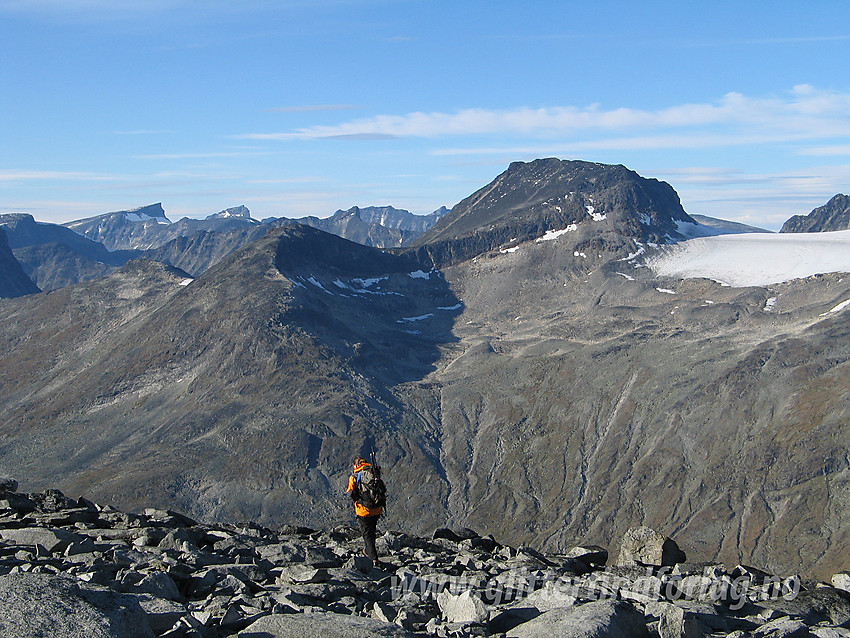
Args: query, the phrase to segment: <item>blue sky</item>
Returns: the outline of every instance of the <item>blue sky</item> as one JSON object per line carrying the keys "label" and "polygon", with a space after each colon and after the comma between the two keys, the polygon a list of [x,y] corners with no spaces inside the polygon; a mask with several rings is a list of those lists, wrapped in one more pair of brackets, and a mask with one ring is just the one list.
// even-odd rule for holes
{"label": "blue sky", "polygon": [[39,220],[61,222],[161,201],[170,218],[200,217],[241,203],[256,217],[326,215],[350,206],[391,205],[418,213],[451,206],[493,179],[513,161],[551,156],[618,164],[673,184],[688,211],[777,229],[792,214],[804,214],[850,186],[850,2],[825,0],[815,2],[532,2],[412,0],[173,0],[0,0],[0,212],[29,211]]}

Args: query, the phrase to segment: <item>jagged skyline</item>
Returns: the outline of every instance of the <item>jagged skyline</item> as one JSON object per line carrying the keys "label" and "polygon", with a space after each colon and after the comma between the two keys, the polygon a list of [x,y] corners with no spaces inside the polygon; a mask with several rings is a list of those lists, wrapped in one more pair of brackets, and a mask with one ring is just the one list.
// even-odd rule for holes
{"label": "jagged skyline", "polygon": [[830,0],[805,13],[791,3],[713,5],[711,11],[664,1],[645,4],[606,2],[583,6],[546,2],[527,7],[505,2],[461,3],[382,0],[301,2],[107,2],[11,1],[0,2],[0,47],[4,60],[2,118],[7,124],[0,139],[0,212],[25,211],[44,221],[62,222],[162,201],[170,218],[199,217],[245,203],[258,217],[326,215],[352,206],[390,205],[421,214],[455,204],[513,161],[552,156],[620,164],[673,184],[687,211],[777,229],[791,215],[804,214],[847,188],[850,181],[850,89],[843,68],[850,42],[846,29],[850,6]]}

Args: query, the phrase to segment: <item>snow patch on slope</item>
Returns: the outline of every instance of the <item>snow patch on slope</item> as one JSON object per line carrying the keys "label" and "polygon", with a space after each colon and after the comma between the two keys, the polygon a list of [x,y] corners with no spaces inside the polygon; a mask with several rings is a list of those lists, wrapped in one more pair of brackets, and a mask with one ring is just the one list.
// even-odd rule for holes
{"label": "snow patch on slope", "polygon": [[535,241],[538,242],[556,240],[561,236],[569,232],[576,231],[578,227],[577,224],[571,224],[564,229],[556,230],[550,230],[546,232],[543,236],[536,239]]}

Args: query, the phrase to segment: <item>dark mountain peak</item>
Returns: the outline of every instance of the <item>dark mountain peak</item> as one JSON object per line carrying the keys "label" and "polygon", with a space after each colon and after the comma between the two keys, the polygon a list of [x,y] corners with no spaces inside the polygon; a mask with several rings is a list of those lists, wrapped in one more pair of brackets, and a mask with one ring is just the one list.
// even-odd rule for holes
{"label": "dark mountain peak", "polygon": [[252,218],[249,210],[244,204],[236,207],[232,207],[210,215],[205,219],[238,219],[252,222],[253,223],[259,223]]}
{"label": "dark mountain peak", "polygon": [[822,232],[846,230],[850,229],[850,196],[843,194],[837,194],[824,205],[813,209],[807,216],[799,215],[793,216],[786,221],[780,231],[782,233]]}
{"label": "dark mountain peak", "polygon": [[0,225],[6,225],[16,223],[35,223],[35,219],[31,214],[23,212],[15,212],[9,213],[0,214]]}
{"label": "dark mountain peak", "polygon": [[90,258],[102,261],[110,261],[108,252],[104,246],[73,231],[63,225],[35,221],[31,214],[19,213],[0,216],[0,224],[6,228],[10,247],[14,249],[49,244],[62,244]]}
{"label": "dark mountain peak", "polygon": [[683,238],[676,222],[695,223],[684,210],[674,189],[666,182],[644,178],[622,165],[608,165],[584,161],[547,158],[526,162],[514,162],[493,181],[462,201],[411,246],[429,246],[429,253],[441,263],[462,261],[511,241],[526,241],[540,237],[548,231],[560,230],[583,224],[599,224],[600,230],[612,231],[628,237],[662,243]]}
{"label": "dark mountain peak", "polygon": [[277,238],[276,255],[276,267],[283,272],[306,267],[328,269],[357,273],[364,276],[381,275],[390,272],[399,272],[421,268],[420,264],[407,255],[401,256],[355,242],[307,225],[293,224],[271,231],[269,235]]}
{"label": "dark mountain peak", "polygon": [[8,242],[5,230],[0,226],[0,298],[11,298],[40,292],[40,290],[26,274],[12,252]]}
{"label": "dark mountain peak", "polygon": [[110,214],[117,215],[123,215],[128,221],[154,221],[158,223],[171,223],[166,216],[162,203],[156,203],[125,211],[120,211]]}
{"label": "dark mountain peak", "polygon": [[[37,243],[41,243],[44,241],[41,237],[42,233],[38,223],[31,214],[25,213],[10,213],[0,215],[0,228],[5,228],[8,243],[11,248],[16,248]],[[52,225],[42,224],[43,228]]]}
{"label": "dark mountain peak", "polygon": [[118,222],[143,222],[150,221],[169,224],[171,223],[166,216],[164,209],[161,203],[155,203],[131,209],[108,212],[103,214],[66,223],[65,226],[82,234],[86,234],[85,230],[91,226],[109,221]]}
{"label": "dark mountain peak", "polygon": [[338,209],[331,218],[331,220],[340,220],[355,217],[359,219],[361,218],[361,208],[358,206],[354,206],[346,210]]}
{"label": "dark mountain peak", "polygon": [[94,241],[102,243],[108,250],[150,248],[152,243],[151,237],[158,235],[160,227],[170,226],[171,222],[166,216],[161,202],[133,209],[112,212],[63,224],[66,227]]}
{"label": "dark mountain peak", "polygon": [[400,228],[404,226],[404,222],[409,218],[414,216],[409,211],[402,209],[397,209],[391,206],[369,206],[363,207],[357,206],[353,206],[347,210],[337,210],[330,219],[337,220],[355,217],[367,223],[372,223],[394,228]]}

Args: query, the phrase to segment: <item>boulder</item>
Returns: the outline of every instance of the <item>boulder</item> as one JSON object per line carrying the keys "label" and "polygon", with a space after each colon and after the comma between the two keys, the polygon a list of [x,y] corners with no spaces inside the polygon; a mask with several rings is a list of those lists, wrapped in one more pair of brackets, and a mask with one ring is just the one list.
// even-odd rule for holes
{"label": "boulder", "polygon": [[524,607],[520,606],[506,609],[493,615],[488,624],[489,631],[494,634],[501,633],[506,633],[521,624],[529,621],[541,615],[543,612],[532,606]]}
{"label": "boulder", "polygon": [[451,541],[455,543],[459,542],[463,539],[453,531],[447,528],[439,528],[434,531],[432,537],[434,540],[443,539]]}
{"label": "boulder", "polygon": [[36,511],[37,507],[36,503],[23,495],[0,491],[0,510],[11,510],[19,514],[28,514]]}
{"label": "boulder", "polygon": [[140,593],[147,593],[153,596],[173,601],[183,600],[173,579],[165,573],[160,571],[156,571],[146,575],[135,585],[134,590]]}
{"label": "boulder", "polygon": [[144,612],[134,598],[91,585],[82,585],[71,578],[41,574],[18,573],[0,576],[0,635],[18,638],[35,638],[41,636],[85,636],[89,638],[153,638],[155,635]]}
{"label": "boulder", "polygon": [[16,480],[6,477],[0,477],[0,493],[9,492],[16,492],[18,487],[18,483]]}
{"label": "boulder", "polygon": [[187,531],[183,528],[179,527],[168,532],[158,544],[159,549],[164,550],[183,551],[187,551],[193,547],[192,539]]}
{"label": "boulder", "polygon": [[809,638],[810,634],[807,626],[801,621],[792,619],[787,617],[783,617],[769,622],[756,629],[752,634],[753,638]]}
{"label": "boulder", "polygon": [[313,613],[311,614],[276,614],[263,617],[238,633],[238,638],[362,638],[366,636],[378,638],[413,638],[413,634],[397,625],[369,618],[326,613]]}
{"label": "boulder", "polygon": [[143,593],[144,594],[128,594],[126,599],[135,601],[143,612],[152,631],[158,636],[167,631],[184,616],[188,613],[186,606],[170,600]]}
{"label": "boulder", "polygon": [[398,609],[390,604],[382,602],[376,602],[373,607],[372,612],[372,617],[383,622],[393,623],[398,613]]}
{"label": "boulder", "polygon": [[77,502],[65,496],[60,490],[52,489],[48,489],[41,493],[30,494],[29,498],[37,503],[39,511],[43,512],[54,513],[59,512],[65,509],[72,509],[78,506]]}
{"label": "boulder", "polygon": [[673,540],[648,527],[631,528],[625,534],[621,544],[619,557],[617,561],[617,565],[627,565],[671,566],[685,561],[686,557]]}
{"label": "boulder", "polygon": [[489,618],[489,611],[481,599],[471,591],[468,590],[456,595],[447,590],[437,594],[437,603],[445,620],[450,623],[485,623]]}
{"label": "boulder", "polygon": [[78,541],[70,543],[64,551],[64,555],[68,557],[95,552],[95,544],[93,539],[89,537],[85,537]]}
{"label": "boulder", "polygon": [[788,592],[783,595],[773,597],[767,600],[758,600],[754,604],[779,613],[796,618],[801,620],[809,625],[813,625],[824,622],[850,629],[850,593],[831,587],[823,587],[808,591]]}
{"label": "boulder", "polygon": [[309,584],[324,583],[328,581],[330,577],[327,569],[311,567],[303,565],[295,565],[295,566],[284,568],[280,574],[280,582],[292,584]]}
{"label": "boulder", "polygon": [[39,527],[28,527],[26,528],[0,530],[0,539],[11,542],[17,545],[32,546],[40,545],[50,552],[63,552],[73,543],[82,543],[87,538],[65,530]]}
{"label": "boulder", "polygon": [[833,575],[831,579],[832,586],[838,589],[850,592],[850,573],[846,572],[842,572]]}
{"label": "boulder", "polygon": [[564,583],[560,580],[555,582],[547,583],[544,587],[533,592],[523,599],[513,604],[512,607],[517,608],[534,608],[540,612],[550,611],[554,609],[570,608],[575,606],[579,601],[578,597],[579,589],[571,583]]}
{"label": "boulder", "polygon": [[810,629],[811,635],[817,638],[847,638],[850,634],[848,630],[831,627],[818,626]]}
{"label": "boulder", "polygon": [[643,615],[627,602],[614,600],[602,600],[584,604],[578,607],[552,610],[516,627],[507,633],[507,638],[551,638],[555,636],[562,638],[650,638]]}
{"label": "boulder", "polygon": [[568,552],[565,557],[569,559],[576,559],[590,566],[604,566],[608,560],[608,553],[607,549],[593,545],[587,546],[579,546],[575,547]]}
{"label": "boulder", "polygon": [[659,616],[658,632],[661,638],[702,638],[708,633],[703,625],[699,621],[697,615],[689,612],[681,606],[665,602],[657,602],[647,606],[647,612]]}
{"label": "boulder", "polygon": [[373,568],[375,566],[370,558],[361,554],[356,554],[347,561],[344,566],[345,568],[359,571],[367,575]]}

